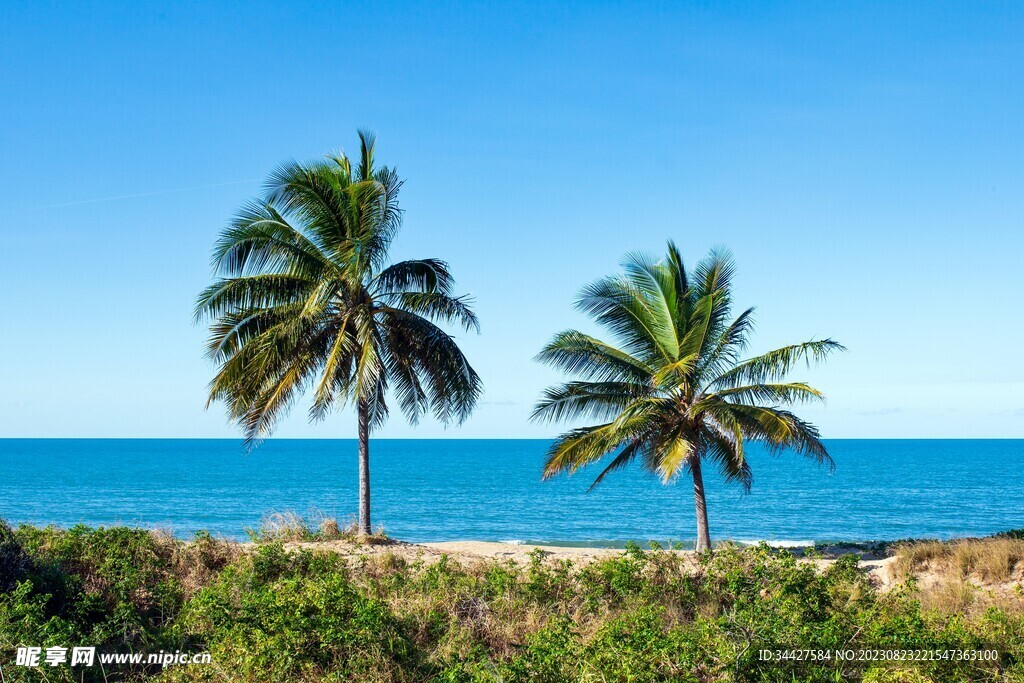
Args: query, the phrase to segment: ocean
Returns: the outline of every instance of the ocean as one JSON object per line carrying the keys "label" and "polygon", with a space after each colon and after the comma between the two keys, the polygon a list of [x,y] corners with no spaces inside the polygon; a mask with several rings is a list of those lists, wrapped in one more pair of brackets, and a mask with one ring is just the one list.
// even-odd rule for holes
{"label": "ocean", "polygon": [[[235,440],[68,440],[0,439],[0,515],[10,523],[111,525],[122,524],[169,529],[184,538],[201,529],[225,537],[244,538],[265,513],[291,511],[312,518],[333,517],[343,524],[353,519],[356,508],[356,442],[347,440],[269,440],[249,453]],[[826,443],[837,465],[833,474],[792,453],[774,457],[752,446],[748,451],[755,478],[752,493],[722,482],[712,466],[704,466],[712,539],[751,542],[859,541],[976,536],[1024,526],[1024,440],[831,440]],[[634,468],[616,473],[589,494],[586,490],[599,469],[593,467],[574,476],[540,481],[541,467],[548,442],[537,440],[377,440],[371,444],[373,522],[394,538],[415,542],[470,539],[562,544],[618,545],[626,541],[692,542],[695,536],[692,488],[688,477],[668,486]]]}

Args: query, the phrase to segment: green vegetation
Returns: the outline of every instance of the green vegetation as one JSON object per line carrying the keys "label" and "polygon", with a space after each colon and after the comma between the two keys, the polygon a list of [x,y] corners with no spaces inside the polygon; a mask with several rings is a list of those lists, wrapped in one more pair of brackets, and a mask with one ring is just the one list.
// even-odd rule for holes
{"label": "green vegetation", "polygon": [[[579,566],[546,560],[538,552],[526,566],[494,561],[465,566],[447,557],[429,564],[386,553],[353,559],[323,550],[287,551],[279,541],[243,547],[201,535],[188,544],[138,529],[0,528],[0,643],[5,681],[235,681],[315,682],[334,681],[929,681],[1020,680],[1024,675],[1024,604],[991,602],[967,614],[922,607],[923,590],[914,579],[884,593],[871,585],[850,555],[821,571],[786,552],[725,547],[697,556],[631,548],[616,557]],[[82,645],[94,645],[105,651],[210,651],[213,664],[120,668],[15,668],[10,663],[17,645]],[[996,648],[1002,653],[999,662],[918,662],[758,661],[762,648],[828,649],[903,648]]]}
{"label": "green vegetation", "polygon": [[465,420],[475,406],[483,385],[452,337],[434,323],[453,323],[473,331],[479,326],[466,298],[453,294],[453,280],[446,263],[437,259],[409,260],[387,265],[388,248],[402,221],[397,198],[402,182],[393,168],[374,166],[374,136],[360,132],[360,158],[355,167],[344,154],[317,163],[284,165],[270,177],[266,194],[243,209],[214,247],[213,264],[218,279],[197,298],[196,319],[212,321],[207,354],[221,365],[210,386],[209,400],[224,402],[250,442],[268,435],[279,418],[306,389],[313,392],[310,420],[318,420],[349,401],[357,407],[359,448],[359,532],[370,535],[369,434],[388,416],[387,391],[394,390],[401,411],[414,423],[428,412],[444,423]]}
{"label": "green vegetation", "polygon": [[763,443],[772,451],[791,449],[819,463],[833,465],[815,427],[782,407],[823,398],[819,391],[805,383],[782,381],[802,361],[820,360],[842,347],[832,340],[808,341],[741,361],[753,323],[753,308],[731,320],[733,262],[725,253],[713,252],[688,274],[676,247],[670,241],[666,258],[660,262],[636,253],[623,261],[624,276],[604,278],[584,289],[576,305],[614,335],[613,345],[572,329],[558,334],[537,358],[581,379],[548,389],[534,410],[533,419],[555,421],[588,418],[602,424],[574,429],[560,436],[550,449],[543,476],[573,472],[612,453],[616,454],[595,481],[639,458],[643,467],[669,483],[688,469],[693,479],[698,538],[696,548],[703,551],[711,547],[701,462],[712,460],[725,478],[750,488],[753,476],[743,451],[746,440]]}

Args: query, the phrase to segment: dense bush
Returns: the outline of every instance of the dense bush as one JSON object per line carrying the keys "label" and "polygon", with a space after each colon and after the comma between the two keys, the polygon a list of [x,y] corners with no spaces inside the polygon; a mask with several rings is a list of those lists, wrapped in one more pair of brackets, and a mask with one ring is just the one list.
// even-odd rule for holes
{"label": "dense bush", "polygon": [[31,561],[9,525],[0,520],[0,592],[7,592],[13,589],[21,579],[25,577],[31,566]]}
{"label": "dense bush", "polygon": [[[280,543],[260,544],[249,553],[202,535],[189,545],[135,529],[0,529],[0,632],[4,680],[75,681],[156,680],[165,683],[205,681],[850,681],[1024,680],[1024,611],[998,607],[968,616],[922,608],[913,581],[885,593],[871,586],[851,555],[821,572],[813,564],[767,548],[722,549],[700,558],[632,547],[619,556],[581,566],[546,560],[538,552],[525,567],[494,561],[468,567],[448,559],[430,563],[384,554],[352,561],[327,551],[286,551]],[[156,666],[29,669],[12,665],[17,645],[94,645],[105,651],[210,651],[212,665]],[[1001,650],[999,662],[932,661],[915,663],[761,660],[760,650],[969,649],[985,647]]]}

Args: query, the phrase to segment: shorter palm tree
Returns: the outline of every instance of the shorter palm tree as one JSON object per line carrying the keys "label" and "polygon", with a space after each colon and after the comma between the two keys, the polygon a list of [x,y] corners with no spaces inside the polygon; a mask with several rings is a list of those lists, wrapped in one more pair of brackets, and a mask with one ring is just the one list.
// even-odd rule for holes
{"label": "shorter palm tree", "polygon": [[727,480],[738,482],[749,492],[753,477],[745,451],[746,441],[763,443],[773,452],[789,448],[833,469],[834,465],[815,427],[785,408],[796,403],[822,400],[822,393],[805,383],[783,381],[797,363],[819,361],[843,347],[831,339],[803,342],[741,361],[753,323],[753,308],[731,320],[731,284],[735,268],[730,255],[716,250],[698,264],[692,275],[686,272],[677,248],[669,241],[667,258],[659,262],[640,254],[628,255],[623,264],[625,275],[601,279],[583,290],[576,306],[613,334],[615,345],[572,329],[558,334],[536,358],[579,378],[546,390],[531,417],[542,422],[589,418],[600,424],[573,429],[561,435],[549,450],[543,473],[545,479],[563,472],[571,473],[614,453],[590,489],[612,472],[639,458],[643,468],[669,483],[686,470],[692,476],[696,511],[698,552],[711,548],[702,470],[702,462],[713,461]]}

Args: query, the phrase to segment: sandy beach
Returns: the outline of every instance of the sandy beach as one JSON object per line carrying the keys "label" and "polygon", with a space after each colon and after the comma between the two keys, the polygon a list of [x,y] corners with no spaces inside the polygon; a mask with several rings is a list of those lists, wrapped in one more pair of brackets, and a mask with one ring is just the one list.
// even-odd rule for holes
{"label": "sandy beach", "polygon": [[[622,549],[537,545],[470,540],[427,543],[412,543],[393,541],[377,544],[359,544],[346,540],[329,541],[297,541],[284,543],[286,549],[328,550],[353,559],[391,555],[400,557],[409,562],[420,561],[430,565],[444,556],[467,565],[483,561],[510,561],[518,565],[526,565],[537,551],[543,552],[543,559],[548,562],[570,561],[574,564],[579,565],[624,554]],[[859,563],[876,586],[885,590],[896,583],[892,568],[895,557],[877,557],[870,554],[857,552],[864,557]],[[836,561],[836,557],[857,551],[852,548],[835,548],[827,557],[801,560],[811,562],[823,570]],[[691,550],[670,550],[675,554],[693,559],[695,569],[696,559]],[[803,549],[792,549],[798,553]]]}

